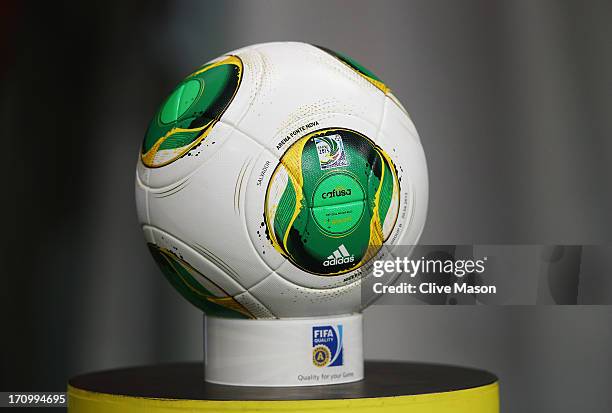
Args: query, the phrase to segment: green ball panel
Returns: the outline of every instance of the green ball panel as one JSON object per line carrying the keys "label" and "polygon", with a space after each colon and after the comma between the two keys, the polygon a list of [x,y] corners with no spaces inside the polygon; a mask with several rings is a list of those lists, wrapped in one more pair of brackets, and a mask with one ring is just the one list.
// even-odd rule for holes
{"label": "green ball panel", "polygon": [[186,268],[186,264],[183,264],[180,259],[175,257],[169,253],[164,253],[157,245],[149,243],[148,246],[150,252],[166,278],[170,283],[184,298],[210,316],[229,318],[249,318],[244,314],[231,308],[214,303],[209,299],[214,299],[213,294],[196,281]]}
{"label": "green ball panel", "polygon": [[[193,74],[184,79],[172,92],[160,107],[150,123],[144,138],[142,148],[143,160],[148,167],[162,166],[179,158],[197,142],[221,117],[233,99],[238,89],[242,74],[242,63],[237,57],[231,56],[220,62],[210,64],[199,69]],[[163,161],[162,165],[155,155],[160,151],[169,150],[178,149],[170,160],[165,156],[159,156]]]}
{"label": "green ball panel", "polygon": [[[322,275],[342,273],[355,268],[361,260],[371,255],[373,241],[379,247],[382,240],[382,223],[392,201],[394,187],[399,185],[386,158],[372,141],[356,132],[344,129],[334,129],[316,132],[308,136],[302,146],[294,144],[303,149],[297,155],[292,147],[286,152],[279,167],[284,168],[293,178],[286,186],[275,211],[274,222],[275,237],[284,254],[297,266],[309,272]],[[300,162],[283,160],[288,156],[299,156]],[[301,205],[296,205],[296,191],[301,191]],[[301,188],[294,188],[291,181],[300,182]],[[300,165],[300,170],[296,170],[296,165]]]}
{"label": "green ball panel", "polygon": [[192,105],[195,101],[204,85],[205,84],[197,79],[190,79],[177,87],[162,106],[160,112],[160,119],[162,124],[168,124],[176,122]]}
{"label": "green ball panel", "polygon": [[366,206],[363,200],[359,201],[311,208],[312,215],[320,230],[335,236],[343,235],[348,233],[356,227],[361,221]]}
{"label": "green ball panel", "polygon": [[360,73],[368,77],[378,81],[383,81],[371,71],[364,66],[356,60],[349,56],[343,53],[334,51],[330,49],[320,46],[316,46],[319,48],[334,56]]}

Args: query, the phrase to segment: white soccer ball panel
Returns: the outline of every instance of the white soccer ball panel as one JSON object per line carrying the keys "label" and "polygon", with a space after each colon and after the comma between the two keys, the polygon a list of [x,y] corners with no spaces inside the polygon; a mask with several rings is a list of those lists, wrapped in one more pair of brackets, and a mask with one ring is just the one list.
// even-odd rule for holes
{"label": "white soccer ball panel", "polygon": [[249,292],[247,291],[242,293],[235,296],[234,299],[248,310],[255,318],[260,319],[272,319],[276,318],[274,314]]}
{"label": "white soccer ball panel", "polygon": [[135,197],[138,222],[142,224],[149,222],[148,214],[148,210],[147,189],[143,184],[138,175],[136,173],[135,184]]}
{"label": "white soccer ball panel", "polygon": [[423,149],[418,136],[409,132],[412,123],[408,117],[394,102],[389,99],[386,104],[385,116],[382,123],[378,139],[381,146],[385,148],[397,167],[401,190],[398,220],[387,241],[391,251],[397,249],[392,245],[413,245],[417,243],[425,225],[428,201],[428,181],[426,160]]}
{"label": "white soccer ball panel", "polygon": [[347,314],[359,311],[361,304],[361,290],[359,282],[335,288],[325,289],[318,289],[306,288],[298,286],[275,273],[273,273],[264,280],[255,286],[249,289],[250,293],[263,303],[278,318],[302,317],[309,316],[313,317],[340,314]]}
{"label": "white soccer ball panel", "polygon": [[149,212],[151,223],[195,248],[206,249],[210,255],[215,257],[231,270],[231,275],[243,288],[248,288],[264,278],[270,273],[270,269],[259,256],[246,232],[244,218],[239,209],[240,194],[244,189],[240,187],[241,182],[241,172],[252,158],[261,150],[257,144],[239,132],[235,130],[214,156],[206,160],[195,173],[176,184],[170,192],[166,189],[162,190],[149,190]]}
{"label": "white soccer ball panel", "polygon": [[380,124],[384,99],[383,93],[342,62],[314,46],[302,43],[287,42],[258,45],[254,50],[261,55],[263,65],[252,69],[262,70],[261,85],[250,109],[239,123],[238,128],[271,150],[276,147],[277,136],[291,129],[289,125],[299,127],[308,123],[310,119],[324,117],[334,113],[356,116],[375,125]]}
{"label": "white soccer ball panel", "polygon": [[402,104],[392,92],[388,92],[385,101],[385,119],[384,123],[389,124],[394,123],[398,123],[400,128],[408,130],[414,138],[420,142],[420,138],[416,128],[408,112]]}
{"label": "white soccer ball panel", "polygon": [[269,181],[271,175],[278,164],[278,158],[266,149],[262,149],[258,157],[253,157],[247,169],[241,178],[244,182],[243,189],[243,206],[245,218],[245,223],[249,239],[257,252],[270,269],[274,270],[281,266],[286,260],[273,246],[270,240],[267,227],[265,222],[264,211],[265,196]]}

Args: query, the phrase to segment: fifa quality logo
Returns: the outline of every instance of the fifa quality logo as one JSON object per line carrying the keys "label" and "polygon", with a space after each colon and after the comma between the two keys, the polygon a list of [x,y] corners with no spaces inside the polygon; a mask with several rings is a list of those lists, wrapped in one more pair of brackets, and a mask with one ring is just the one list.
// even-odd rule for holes
{"label": "fifa quality logo", "polygon": [[324,326],[313,326],[312,331],[312,348],[313,346],[312,358],[313,364],[318,367],[326,367],[343,366],[343,326],[340,324],[335,327],[330,325]]}
{"label": "fifa quality logo", "polygon": [[342,137],[338,134],[321,137],[315,137],[314,141],[316,145],[321,170],[326,170],[339,167],[347,166],[349,165],[344,148]]}

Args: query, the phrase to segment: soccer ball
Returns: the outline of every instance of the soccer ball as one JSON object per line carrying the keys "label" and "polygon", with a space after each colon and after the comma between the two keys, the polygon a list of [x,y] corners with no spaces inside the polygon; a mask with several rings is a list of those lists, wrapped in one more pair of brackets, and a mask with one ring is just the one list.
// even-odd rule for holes
{"label": "soccer ball", "polygon": [[[417,131],[405,109],[381,80],[350,57],[324,48],[304,43],[284,42],[255,45],[234,51],[198,67],[171,92],[149,124],[138,160],[136,178],[136,198],[139,219],[150,251],[168,280],[183,296],[207,314],[220,317],[257,318],[284,318],[347,314],[360,311],[374,298],[360,287],[372,272],[373,260],[393,258],[399,245],[414,245],[419,239],[426,217],[428,190],[426,161]],[[389,273],[378,282],[391,283],[396,275]]]}

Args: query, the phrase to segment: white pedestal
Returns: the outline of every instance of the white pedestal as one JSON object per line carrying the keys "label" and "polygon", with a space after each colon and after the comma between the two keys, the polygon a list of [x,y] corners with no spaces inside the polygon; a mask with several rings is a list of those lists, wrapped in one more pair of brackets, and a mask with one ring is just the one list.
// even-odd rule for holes
{"label": "white pedestal", "polygon": [[242,386],[305,386],[335,384],[358,381],[363,379],[363,328],[362,315],[358,313],[349,315],[328,317],[270,320],[244,320],[228,319],[204,316],[204,347],[205,381],[213,383]]}

